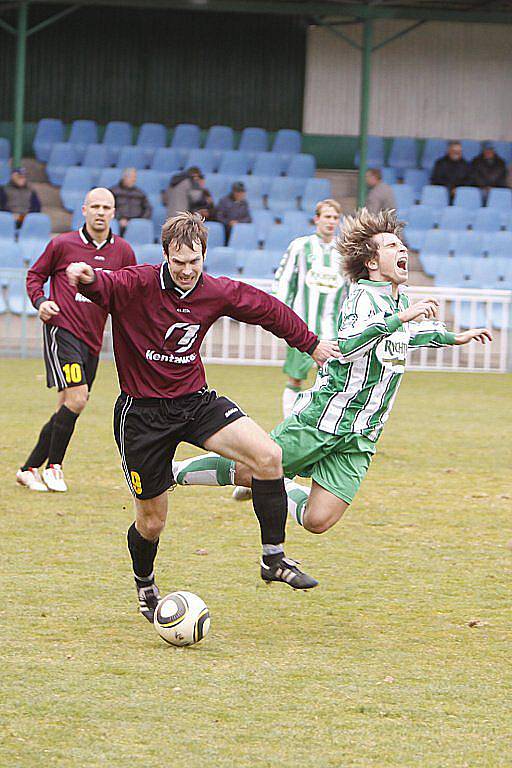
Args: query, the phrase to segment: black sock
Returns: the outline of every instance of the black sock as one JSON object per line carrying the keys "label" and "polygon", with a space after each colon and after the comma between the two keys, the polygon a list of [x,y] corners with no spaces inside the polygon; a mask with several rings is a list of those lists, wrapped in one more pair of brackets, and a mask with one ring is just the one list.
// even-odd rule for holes
{"label": "black sock", "polygon": [[56,414],[53,414],[49,421],[43,426],[40,432],[37,444],[33,449],[25,464],[20,468],[24,471],[30,468],[37,468],[41,466],[48,457],[52,433],[54,421]]}
{"label": "black sock", "polygon": [[159,540],[152,542],[144,538],[137,530],[134,522],[128,530],[127,537],[128,547],[131,557],[136,582],[139,587],[153,583],[153,572],[154,562],[157,553]]}
{"label": "black sock", "polygon": [[51,438],[48,455],[48,466],[51,464],[62,464],[65,454],[76,424],[79,414],[73,412],[63,404],[56,414],[55,413]]}
{"label": "black sock", "polygon": [[254,510],[260,525],[262,545],[282,545],[285,539],[285,530],[287,515],[287,500],[284,483],[284,478],[273,480],[261,480],[252,478],[252,498]]}

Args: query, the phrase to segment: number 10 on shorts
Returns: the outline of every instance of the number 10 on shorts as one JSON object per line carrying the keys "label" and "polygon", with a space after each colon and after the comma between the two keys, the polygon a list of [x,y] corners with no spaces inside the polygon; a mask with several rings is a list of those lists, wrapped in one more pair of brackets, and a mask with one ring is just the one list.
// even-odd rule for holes
{"label": "number 10 on shorts", "polygon": [[82,381],[82,373],[81,366],[77,363],[67,363],[61,367],[65,375],[66,381],[69,385],[70,383],[77,384]]}

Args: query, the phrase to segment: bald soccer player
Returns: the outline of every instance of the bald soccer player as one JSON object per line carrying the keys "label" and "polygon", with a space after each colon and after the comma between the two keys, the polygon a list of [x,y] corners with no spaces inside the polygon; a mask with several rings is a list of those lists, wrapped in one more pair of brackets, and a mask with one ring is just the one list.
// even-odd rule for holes
{"label": "bald soccer player", "polygon": [[[66,276],[66,266],[77,261],[85,262],[95,268],[114,271],[137,263],[131,246],[124,240],[112,234],[110,224],[115,214],[115,201],[111,192],[103,187],[89,190],[82,207],[85,222],[79,230],[60,235],[51,240],[42,255],[28,271],[26,282],[27,292],[43,323],[43,336],[47,386],[58,388],[57,410],[42,428],[36,445],[16,475],[17,483],[34,491],[67,491],[62,465],[78,417],[85,407],[96,373],[102,343],[107,312],[91,302],[70,286]],[[49,278],[50,282],[49,297],[45,296],[43,288]],[[40,474],[39,469],[46,461],[46,466]]]}

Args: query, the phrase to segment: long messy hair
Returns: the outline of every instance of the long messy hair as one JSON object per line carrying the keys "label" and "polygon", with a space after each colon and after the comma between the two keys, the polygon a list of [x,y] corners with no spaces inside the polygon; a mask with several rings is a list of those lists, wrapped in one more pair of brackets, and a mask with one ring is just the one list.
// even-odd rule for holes
{"label": "long messy hair", "polygon": [[405,223],[398,220],[396,211],[392,209],[386,209],[376,213],[371,213],[365,208],[361,208],[352,216],[345,216],[341,231],[336,243],[336,247],[342,258],[342,270],[353,283],[361,279],[369,279],[367,264],[376,253],[379,248],[373,238],[377,234],[388,233],[400,237]]}

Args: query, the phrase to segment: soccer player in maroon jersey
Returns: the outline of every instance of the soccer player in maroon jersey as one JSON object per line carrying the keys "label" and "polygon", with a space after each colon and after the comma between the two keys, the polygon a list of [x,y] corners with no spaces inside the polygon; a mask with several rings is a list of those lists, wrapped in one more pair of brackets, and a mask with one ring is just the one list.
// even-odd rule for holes
{"label": "soccer player in maroon jersey", "polygon": [[72,264],[67,270],[71,284],[112,316],[114,348],[121,391],[114,411],[114,430],[127,483],[135,498],[136,520],[128,532],[128,547],[131,555],[140,611],[151,622],[159,595],[154,579],[154,564],[160,535],[164,527],[168,510],[167,491],[173,484],[172,459],[178,444],[182,441],[243,461],[253,469],[252,489],[254,510],[260,524],[263,549],[260,576],[266,581],[282,581],[300,590],[316,586],[316,580],[301,571],[295,562],[286,558],[283,549],[287,508],[280,449],[259,426],[243,413],[237,404],[207,388],[204,369],[200,356],[200,346],[207,331],[218,318],[225,316],[260,326],[285,339],[290,346],[309,352],[319,365],[339,353],[333,342],[321,341],[292,310],[275,298],[249,285],[223,277],[215,278],[203,273],[208,232],[199,215],[186,212],[168,220],[162,230],[163,262],[160,266],[144,265],[110,274],[85,263]]}
{"label": "soccer player in maroon jersey", "polygon": [[[71,287],[66,276],[66,269],[69,264],[78,260],[105,270],[113,271],[137,263],[132,248],[127,242],[111,233],[110,224],[115,212],[113,195],[108,189],[96,188],[87,193],[82,210],[86,222],[79,230],[60,235],[52,239],[41,256],[28,271],[26,283],[28,294],[43,323],[44,355],[48,387],[57,387],[59,393],[56,411],[42,429],[37,443],[25,463],[17,472],[17,483],[36,491],[67,491],[61,466],[78,417],[85,407],[96,373],[107,313]],[[50,277],[50,296],[46,297],[42,288]],[[40,476],[39,468],[47,459],[47,465]]]}

